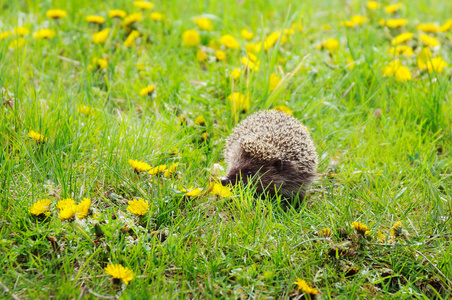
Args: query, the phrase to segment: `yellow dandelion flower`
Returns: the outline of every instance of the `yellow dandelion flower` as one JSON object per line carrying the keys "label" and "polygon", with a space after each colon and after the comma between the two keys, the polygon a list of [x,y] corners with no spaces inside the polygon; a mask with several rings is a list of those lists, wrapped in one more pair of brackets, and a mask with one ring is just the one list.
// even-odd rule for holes
{"label": "yellow dandelion flower", "polygon": [[445,32],[449,31],[452,27],[452,19],[449,19],[448,21],[439,27],[438,31],[441,32]]}
{"label": "yellow dandelion flower", "polygon": [[447,64],[441,57],[437,57],[435,58],[430,59],[432,60],[427,61],[426,66],[429,73],[438,72],[436,73],[441,73],[446,66],[447,68]]}
{"label": "yellow dandelion flower", "polygon": [[92,112],[92,110],[89,106],[81,105],[77,107],[78,111],[88,117]]}
{"label": "yellow dandelion flower", "polygon": [[123,25],[126,26],[136,22],[141,22],[143,17],[142,13],[140,12],[136,13],[134,13],[129,15],[123,19]]}
{"label": "yellow dandelion flower", "polygon": [[154,4],[147,1],[134,1],[133,4],[136,7],[141,8],[139,9],[149,10],[153,9],[154,5]]}
{"label": "yellow dandelion flower", "polygon": [[432,48],[439,46],[440,44],[436,38],[432,37],[429,36],[425,34],[421,34],[420,36],[420,40],[425,44]]}
{"label": "yellow dandelion flower", "polygon": [[46,16],[53,19],[58,19],[63,18],[67,16],[67,12],[63,10],[59,9],[51,9],[46,12]]}
{"label": "yellow dandelion flower", "polygon": [[254,53],[255,52],[260,52],[262,47],[264,47],[264,51],[265,50],[267,51],[270,47],[271,49],[271,46],[265,39],[263,43],[259,41],[260,42],[255,43]]}
{"label": "yellow dandelion flower", "polygon": [[396,36],[396,37],[391,40],[391,44],[393,45],[397,45],[403,43],[412,39],[413,37],[413,33],[407,32]]}
{"label": "yellow dandelion flower", "polygon": [[4,32],[0,32],[0,40],[1,40],[13,35],[13,32],[11,31],[6,31]]}
{"label": "yellow dandelion flower", "polygon": [[134,200],[128,202],[128,204],[127,211],[128,211],[133,214],[138,216],[142,216],[146,214],[148,212],[149,208],[149,201],[145,201],[141,198],[137,200],[136,199],[132,199]]}
{"label": "yellow dandelion flower", "polygon": [[140,95],[149,95],[153,93],[156,88],[156,86],[155,85],[151,85],[149,86],[144,88],[140,90]]}
{"label": "yellow dandelion flower", "polygon": [[203,61],[207,60],[208,56],[206,52],[200,49],[198,49],[196,55],[197,60],[200,62],[205,62]]}
{"label": "yellow dandelion flower", "polygon": [[397,238],[398,237],[402,235],[402,229],[403,229],[401,221],[398,221],[391,227],[390,232],[392,236]]}
{"label": "yellow dandelion flower", "polygon": [[251,53],[247,53],[247,55],[250,61],[255,62],[257,61],[257,56]]}
{"label": "yellow dandelion flower", "polygon": [[409,57],[415,54],[412,48],[408,46],[404,45],[399,45],[395,47],[391,47],[388,52],[388,53],[392,55],[397,56],[401,54]]}
{"label": "yellow dandelion flower", "polygon": [[86,17],[86,21],[90,23],[101,24],[103,24],[105,22],[105,18],[101,16],[94,15],[90,15]]}
{"label": "yellow dandelion flower", "polygon": [[352,16],[350,21],[346,21],[345,24],[347,27],[352,28],[363,24],[367,22],[367,18],[360,15],[354,15],[356,16]]}
{"label": "yellow dandelion flower", "polygon": [[110,31],[110,28],[107,28],[103,30],[93,34],[92,37],[93,42],[96,43],[104,43],[107,39],[109,35]]}
{"label": "yellow dandelion flower", "polygon": [[347,63],[346,68],[350,70],[352,70],[355,66],[356,65],[355,61],[351,58],[347,58]]}
{"label": "yellow dandelion flower", "polygon": [[256,49],[256,44],[254,43],[247,43],[245,46],[246,51],[249,52],[257,52]]}
{"label": "yellow dandelion flower", "polygon": [[40,214],[45,214],[46,216],[50,215],[50,206],[51,200],[49,199],[42,199],[33,204],[29,209],[29,212],[34,215],[37,216],[42,215]]}
{"label": "yellow dandelion flower", "polygon": [[155,21],[162,21],[164,19],[165,15],[161,13],[157,12],[153,12],[150,14],[150,18]]}
{"label": "yellow dandelion flower", "polygon": [[236,49],[240,47],[240,46],[239,42],[231,35],[228,34],[224,35],[220,38],[220,43],[226,47],[227,48],[232,49]]}
{"label": "yellow dandelion flower", "polygon": [[137,63],[136,65],[137,69],[141,71],[145,70],[146,65],[142,63]]}
{"label": "yellow dandelion flower", "polygon": [[249,40],[253,38],[254,35],[253,32],[251,32],[246,29],[242,29],[241,31],[241,35],[245,40]]}
{"label": "yellow dandelion flower", "polygon": [[44,135],[41,134],[32,130],[28,133],[28,137],[29,137],[36,141],[37,142],[45,142],[46,139],[45,139]]}
{"label": "yellow dandelion flower", "polygon": [[202,30],[208,31],[212,31],[213,29],[213,25],[211,20],[207,18],[202,17],[200,18],[195,18],[195,20],[194,20],[197,26]]}
{"label": "yellow dandelion flower", "polygon": [[105,59],[97,58],[93,58],[93,64],[94,64],[100,68],[101,69],[106,69],[108,66],[108,61]]}
{"label": "yellow dandelion flower", "polygon": [[249,110],[250,106],[250,97],[239,92],[234,92],[233,94],[229,95],[227,99],[231,104],[235,111],[240,109],[244,111],[245,111]]}
{"label": "yellow dandelion flower", "polygon": [[60,210],[62,210],[68,207],[75,205],[75,201],[74,200],[70,198],[66,198],[66,199],[59,200],[57,203],[57,208]]}
{"label": "yellow dandelion flower", "polygon": [[257,62],[257,56],[250,52],[247,52],[247,56],[250,61],[254,63]]}
{"label": "yellow dandelion flower", "polygon": [[83,198],[83,200],[77,205],[76,214],[77,218],[79,219],[83,219],[87,217],[89,213],[89,211],[91,204],[91,199],[87,198]]}
{"label": "yellow dandelion flower", "polygon": [[128,14],[125,11],[117,9],[113,9],[115,10],[109,10],[108,12],[108,16],[111,18],[123,18]]}
{"label": "yellow dandelion flower", "polygon": [[135,30],[133,30],[129,35],[129,37],[133,36],[131,37],[136,38],[140,36],[140,35],[139,31]]}
{"label": "yellow dandelion flower", "polygon": [[267,42],[264,41],[264,43],[260,42],[255,43],[254,46],[255,44],[254,50],[251,51],[255,52],[259,52],[264,44],[264,50],[268,50],[269,49],[269,45],[268,47]]}
{"label": "yellow dandelion flower", "polygon": [[167,178],[172,176],[176,169],[179,163],[177,162],[173,163],[169,166],[169,167],[164,173],[164,177],[166,177]]}
{"label": "yellow dandelion flower", "polygon": [[134,274],[132,270],[125,268],[120,264],[108,264],[106,268],[104,269],[106,273],[107,274],[113,277],[114,279],[121,280],[127,285],[134,278]]}
{"label": "yellow dandelion flower", "polygon": [[167,166],[165,165],[160,165],[158,166],[153,168],[147,173],[151,175],[156,175],[160,174],[164,171],[166,170]]}
{"label": "yellow dandelion flower", "polygon": [[[72,203],[65,206],[63,207],[65,208],[60,209],[59,213],[59,217],[61,221],[66,220],[72,219],[75,215],[77,211],[77,205],[74,203]],[[73,201],[72,198],[71,200]]]}
{"label": "yellow dandelion flower", "polygon": [[41,29],[33,34],[33,38],[38,39],[53,39],[56,34],[56,32],[50,29]]}
{"label": "yellow dandelion flower", "polygon": [[402,65],[401,65],[400,61],[396,60],[395,60],[391,62],[390,62],[389,66],[385,67],[384,72],[383,72],[385,76],[394,76],[399,81],[406,81],[411,80],[411,74],[408,68]]}
{"label": "yellow dandelion flower", "polygon": [[427,68],[427,62],[431,60],[432,55],[432,51],[428,48],[423,48],[418,55],[417,62],[419,69],[424,70]]}
{"label": "yellow dandelion flower", "polygon": [[182,188],[181,191],[185,193],[185,196],[190,197],[194,197],[198,196],[201,192],[202,191],[198,188],[194,188],[192,187],[188,189]]}
{"label": "yellow dandelion flower", "polygon": [[264,49],[267,50],[276,44],[280,38],[281,37],[281,39],[280,43],[283,44],[287,42],[287,36],[283,34],[282,37],[280,32],[273,32],[265,39],[264,44]]}
{"label": "yellow dandelion flower", "polygon": [[131,47],[135,45],[135,39],[140,36],[140,33],[138,31],[134,30],[133,30],[126,39],[123,44],[126,47]]}
{"label": "yellow dandelion flower", "polygon": [[367,8],[370,10],[374,10],[378,9],[380,5],[379,4],[377,1],[368,1],[367,4]]}
{"label": "yellow dandelion flower", "polygon": [[273,90],[278,86],[281,81],[281,77],[273,73],[270,75],[269,84],[270,90],[274,91]]}
{"label": "yellow dandelion flower", "polygon": [[403,4],[400,3],[391,5],[385,7],[385,12],[391,14],[395,13],[396,12],[401,8],[403,7]]}
{"label": "yellow dandelion flower", "polygon": [[281,111],[289,115],[292,115],[293,113],[293,111],[289,108],[285,106],[276,106],[272,109],[276,110]]}
{"label": "yellow dandelion flower", "polygon": [[195,125],[204,126],[206,124],[205,119],[203,116],[204,115],[201,115],[197,117],[194,122]]}
{"label": "yellow dandelion flower", "polygon": [[235,79],[238,79],[239,78],[241,74],[241,70],[237,68],[236,68],[231,72],[231,76]]}
{"label": "yellow dandelion flower", "polygon": [[[266,38],[264,42],[264,49],[267,50],[272,47],[272,46],[276,44],[276,43],[279,39],[281,36],[280,32],[273,32],[267,37]],[[282,44],[282,41],[281,42]]]}
{"label": "yellow dandelion flower", "polygon": [[[286,34],[285,35],[286,30],[284,30],[284,34],[283,32],[280,43],[283,44],[285,44],[288,40],[288,38]],[[274,32],[276,33],[272,33],[276,36],[277,33],[278,35],[277,34],[278,38],[278,40],[281,35],[282,34],[278,32]]]}
{"label": "yellow dandelion flower", "polygon": [[320,50],[322,49],[326,49],[332,52],[336,52],[339,48],[339,42],[337,39],[331,38],[321,43],[317,48]]}
{"label": "yellow dandelion flower", "polygon": [[385,243],[386,239],[385,235],[380,231],[377,232],[377,236],[378,240],[382,243]]}
{"label": "yellow dandelion flower", "polygon": [[426,23],[424,24],[420,24],[417,26],[417,30],[429,33],[435,33],[439,31],[439,26],[433,23]]}
{"label": "yellow dandelion flower", "polygon": [[246,57],[242,57],[241,59],[241,63],[246,67],[253,71],[257,72],[259,68],[260,62],[256,62],[256,63],[253,61],[254,55],[250,55],[250,53],[247,54],[250,56]]}
{"label": "yellow dandelion flower", "polygon": [[209,40],[209,42],[208,47],[214,49],[212,50],[216,50],[216,51],[220,49],[220,47],[216,42],[216,41],[212,39],[213,40]]}
{"label": "yellow dandelion flower", "polygon": [[200,43],[200,37],[199,33],[195,30],[188,30],[183,33],[182,38],[183,45],[187,46],[191,46],[191,47],[195,46]]}
{"label": "yellow dandelion flower", "polygon": [[356,231],[357,233],[361,235],[365,235],[368,230],[367,231],[367,226],[363,224],[360,222],[354,222],[353,221],[352,226]]}
{"label": "yellow dandelion flower", "polygon": [[23,27],[18,27],[13,30],[14,34],[21,36],[24,36],[29,34],[30,32],[28,28],[21,26]]}
{"label": "yellow dandelion flower", "polygon": [[211,185],[212,191],[210,192],[214,195],[217,195],[221,197],[222,198],[226,198],[232,196],[233,194],[228,187],[226,187],[219,183],[212,183]]}
{"label": "yellow dandelion flower", "polygon": [[398,28],[403,26],[407,24],[408,23],[408,19],[389,19],[387,20],[380,20],[379,24],[382,26],[385,26],[391,28]]}
{"label": "yellow dandelion flower", "polygon": [[363,16],[359,15],[355,15],[351,17],[351,22],[352,22],[358,25],[361,25],[367,22],[367,18]]}
{"label": "yellow dandelion flower", "polygon": [[207,141],[209,138],[209,133],[205,132],[201,134],[201,138],[203,141]]}
{"label": "yellow dandelion flower", "polygon": [[318,234],[320,237],[324,237],[327,238],[332,236],[332,232],[331,229],[327,228],[325,228],[321,230],[318,233]]}
{"label": "yellow dandelion flower", "polygon": [[226,58],[226,53],[223,51],[219,50],[217,51],[216,51],[215,55],[217,60],[220,61],[225,60]]}
{"label": "yellow dandelion flower", "polygon": [[344,24],[342,25],[344,25],[349,28],[353,28],[357,26],[356,24],[350,21],[346,21],[342,23]]}
{"label": "yellow dandelion flower", "polygon": [[283,30],[284,35],[293,35],[295,33],[295,29],[293,28],[289,28],[291,29],[284,29],[284,32]]}
{"label": "yellow dandelion flower", "polygon": [[16,39],[11,42],[8,47],[10,49],[18,49],[22,48],[25,43],[25,39],[21,37],[20,37]]}
{"label": "yellow dandelion flower", "polygon": [[297,280],[293,283],[297,285],[297,290],[300,290],[305,293],[311,295],[315,295],[319,293],[319,291],[318,290],[314,288],[309,286],[306,281],[299,278],[297,278]]}
{"label": "yellow dandelion flower", "polygon": [[148,164],[144,162],[136,160],[129,159],[128,162],[137,173],[140,172],[145,172],[151,169],[151,166]]}

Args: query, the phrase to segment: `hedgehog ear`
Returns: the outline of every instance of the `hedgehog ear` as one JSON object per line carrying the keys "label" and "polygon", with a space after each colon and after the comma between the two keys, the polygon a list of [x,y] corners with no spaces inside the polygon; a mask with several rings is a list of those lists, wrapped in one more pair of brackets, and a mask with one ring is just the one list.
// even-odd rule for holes
{"label": "hedgehog ear", "polygon": [[274,162],[273,161],[273,165],[278,172],[280,172],[282,170],[283,164],[282,160],[278,159]]}

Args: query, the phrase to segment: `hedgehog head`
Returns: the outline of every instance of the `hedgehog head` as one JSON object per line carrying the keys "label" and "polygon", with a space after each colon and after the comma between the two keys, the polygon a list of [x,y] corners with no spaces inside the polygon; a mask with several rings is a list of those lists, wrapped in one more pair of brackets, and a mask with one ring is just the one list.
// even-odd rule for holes
{"label": "hedgehog head", "polygon": [[[288,186],[283,186],[287,180],[288,177],[294,179],[292,182],[299,187],[302,185],[297,178],[300,174],[293,162],[281,159],[276,151],[272,151],[273,147],[266,145],[264,141],[252,138],[246,138],[240,144],[240,149],[238,149],[238,154],[228,169],[227,175],[221,179],[223,185],[233,185],[241,184],[245,185],[252,184],[258,193],[267,193],[274,195],[279,190],[282,195]],[[290,197],[293,195],[286,195]]]}

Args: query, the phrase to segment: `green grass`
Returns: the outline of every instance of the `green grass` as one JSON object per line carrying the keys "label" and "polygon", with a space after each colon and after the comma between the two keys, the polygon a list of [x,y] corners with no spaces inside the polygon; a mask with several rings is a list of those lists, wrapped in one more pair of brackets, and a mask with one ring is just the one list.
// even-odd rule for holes
{"label": "green grass", "polygon": [[[321,292],[316,298],[448,299],[452,296],[451,193],[451,113],[450,66],[439,73],[418,70],[416,56],[399,58],[410,70],[413,79],[404,83],[382,74],[392,58],[388,53],[391,38],[405,31],[415,32],[415,38],[407,43],[418,53],[421,47],[416,27],[419,23],[446,23],[452,4],[445,0],[407,2],[397,15],[410,20],[401,30],[378,27],[380,18],[391,18],[381,9],[369,13],[363,1],[209,1],[156,1],[153,11],[164,12],[167,22],[154,22],[145,11],[143,21],[134,27],[142,34],[131,49],[121,45],[128,35],[120,22],[107,18],[105,26],[113,29],[105,44],[94,44],[90,36],[99,30],[85,21],[86,15],[97,14],[107,17],[107,10],[120,7],[130,13],[138,11],[130,1],[2,1],[1,33],[22,25],[31,30],[20,50],[9,48],[16,35],[0,39],[0,201],[1,296],[21,299],[98,297],[153,298],[293,298],[299,295],[293,281],[300,277]],[[215,172],[218,164],[225,168],[222,154],[224,142],[236,124],[254,111],[286,105],[310,130],[319,154],[319,178],[299,210],[287,209],[276,199],[256,199],[248,189],[238,186],[231,197],[223,198],[207,193],[210,181],[224,174]],[[214,31],[200,34],[203,46],[227,33],[235,36],[242,48],[228,51],[226,62],[216,62],[213,50],[206,50],[210,58],[205,62],[196,61],[196,47],[182,46],[182,32],[197,28],[192,18],[206,13],[213,21]],[[254,43],[274,31],[280,32],[294,23],[303,25],[303,32],[296,30],[285,42],[256,53],[260,62],[259,70],[232,82],[231,71],[241,67],[240,58],[246,55],[246,41],[239,35],[242,28],[255,32]],[[92,215],[83,220],[61,221],[58,217],[57,200],[71,197],[78,203],[84,197],[92,198]],[[127,160],[141,160],[153,166],[179,162],[173,178],[136,175]],[[114,285],[104,270],[108,263],[120,264],[133,270],[135,277],[128,285]],[[306,56],[303,66],[278,93],[270,90],[268,80],[272,72],[282,76],[294,70]],[[451,65],[451,32],[433,34],[442,45],[433,52]],[[246,113],[235,112],[227,98],[234,90],[250,96],[251,105]],[[141,197],[151,204],[148,213],[140,219],[127,212],[127,201]],[[40,199],[51,199],[51,215],[44,220],[29,213],[29,207]],[[357,13],[368,17],[368,23],[347,30],[341,23]],[[330,38],[336,38],[341,43],[337,52],[315,49],[318,44]],[[42,28],[53,28],[57,34],[52,40],[32,39],[33,33]],[[57,21],[47,19],[46,10],[57,7],[68,11],[68,17]],[[351,223],[360,221],[372,232],[365,239],[356,234]],[[390,229],[397,220],[402,222],[403,236],[390,241]],[[179,191],[183,188],[202,188],[201,197],[187,198]],[[87,67],[98,57],[109,59],[105,71]],[[47,141],[39,144],[27,136],[32,129],[44,135]],[[157,87],[152,96],[140,96],[140,90],[153,83]],[[317,232],[324,228],[332,229],[332,238],[322,238]],[[95,112],[87,117],[78,108],[86,104]],[[205,126],[193,125],[200,114],[207,120]],[[378,237],[379,230],[387,238],[383,244]],[[180,124],[179,114],[187,118],[186,124]],[[355,275],[349,268],[360,268]],[[355,61],[351,69],[347,58]]]}

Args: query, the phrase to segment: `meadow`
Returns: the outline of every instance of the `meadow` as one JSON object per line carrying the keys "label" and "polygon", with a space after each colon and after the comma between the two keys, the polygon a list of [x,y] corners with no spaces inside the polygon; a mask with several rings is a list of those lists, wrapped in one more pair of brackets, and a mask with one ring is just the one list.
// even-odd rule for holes
{"label": "meadow", "polygon": [[[9,299],[174,299],[249,299],[450,299],[452,295],[452,191],[451,128],[452,2],[447,0],[385,1],[330,0],[304,1],[281,0],[193,1],[64,1],[0,0],[0,224],[0,296]],[[222,187],[217,180],[225,174],[223,151],[226,139],[239,122],[255,111],[275,108],[297,117],[309,130],[319,155],[318,179],[298,209],[282,205],[280,197],[260,199],[248,187]]]}

